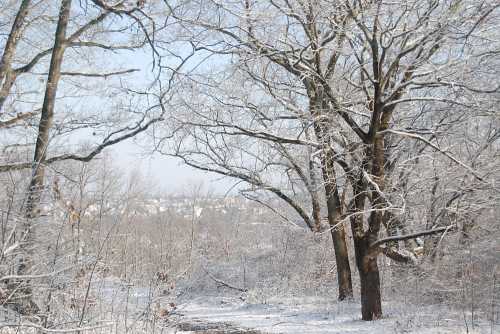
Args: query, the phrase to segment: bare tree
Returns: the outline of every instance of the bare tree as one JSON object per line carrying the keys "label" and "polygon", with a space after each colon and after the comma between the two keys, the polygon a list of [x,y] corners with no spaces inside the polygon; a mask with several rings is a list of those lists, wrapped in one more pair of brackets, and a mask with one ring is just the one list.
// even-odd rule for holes
{"label": "bare tree", "polygon": [[[498,40],[489,31],[498,25],[498,5],[493,1],[407,1],[400,3],[377,1],[282,1],[230,3],[211,1],[194,1],[166,4],[179,25],[177,39],[183,39],[197,56],[195,61],[188,57],[184,72],[177,74],[184,79],[184,91],[172,104],[177,112],[171,116],[177,121],[167,136],[176,138],[170,145],[158,135],[155,147],[163,153],[179,157],[190,166],[241,180],[249,184],[252,191],[269,191],[285,201],[313,231],[320,231],[320,208],[326,212],[336,253],[340,299],[351,296],[352,292],[344,223],[349,222],[361,287],[362,319],[371,320],[382,317],[378,255],[383,254],[398,262],[411,262],[412,257],[396,248],[398,242],[450,231],[455,224],[423,226],[402,220],[408,209],[401,194],[408,185],[409,159],[425,169],[428,165],[422,155],[431,155],[440,168],[450,165],[466,174],[468,179],[489,189],[493,186],[485,171],[463,159],[462,152],[445,146],[448,141],[453,144],[452,124],[463,128],[468,121],[483,118],[488,125],[498,100],[498,82],[477,69],[494,63],[492,55],[498,54]],[[321,175],[323,189],[320,196],[315,174]],[[493,146],[499,137],[495,136],[485,147]],[[199,66],[199,59],[204,59],[209,66]],[[422,230],[413,233],[405,231],[416,227]],[[380,237],[385,228],[389,237]],[[485,149],[476,147],[476,155]]]}
{"label": "bare tree", "polygon": [[[28,1],[22,2],[13,20],[4,45],[0,70],[0,109],[3,113],[0,127],[7,139],[2,151],[10,153],[3,156],[0,171],[4,173],[32,169],[26,197],[21,206],[25,218],[22,224],[15,225],[13,236],[10,241],[15,246],[18,257],[14,278],[9,280],[10,288],[20,298],[10,298],[16,300],[18,311],[24,314],[36,313],[38,309],[32,297],[33,261],[35,250],[38,246],[35,228],[43,219],[40,215],[40,204],[46,188],[46,170],[49,165],[66,160],[88,162],[108,147],[133,137],[146,130],[161,119],[163,113],[158,103],[137,100],[130,102],[137,96],[133,89],[154,81],[153,76],[134,87],[125,79],[140,69],[128,68],[117,70],[105,62],[93,64],[107,53],[134,52],[141,53],[153,47],[150,35],[153,29],[134,15],[138,12],[142,14],[145,22],[147,15],[138,4],[131,5],[105,6],[101,3],[72,6],[72,0],[62,0],[57,8],[50,2],[42,1],[35,3]],[[78,145],[68,145],[74,138],[93,138],[83,149]],[[94,100],[86,105],[70,100],[76,98],[85,99],[87,94]],[[135,34],[125,35],[122,31],[134,25],[139,26]],[[40,38],[39,30],[45,30],[52,39]],[[92,111],[92,102],[104,109]],[[83,57],[80,53],[81,49],[87,50]],[[91,71],[87,70],[87,64],[92,64]],[[36,44],[36,48],[27,47],[32,43]],[[52,22],[57,22],[54,32]],[[122,19],[112,22],[113,17]],[[39,115],[39,122],[33,119]],[[144,56],[145,63],[150,57]]]}

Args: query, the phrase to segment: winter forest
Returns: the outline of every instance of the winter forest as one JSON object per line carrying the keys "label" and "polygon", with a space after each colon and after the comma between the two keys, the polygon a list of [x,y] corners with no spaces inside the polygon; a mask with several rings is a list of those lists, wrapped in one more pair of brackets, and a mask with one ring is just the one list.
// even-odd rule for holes
{"label": "winter forest", "polygon": [[[0,0],[0,333],[78,333],[82,334],[159,333],[500,333],[500,1],[489,0]],[[165,179],[175,183],[179,176],[167,170],[152,178],[140,169],[140,161],[153,157],[175,162],[179,169],[212,179],[208,182],[181,183],[174,189],[160,186]],[[125,146],[139,152],[124,163]]]}

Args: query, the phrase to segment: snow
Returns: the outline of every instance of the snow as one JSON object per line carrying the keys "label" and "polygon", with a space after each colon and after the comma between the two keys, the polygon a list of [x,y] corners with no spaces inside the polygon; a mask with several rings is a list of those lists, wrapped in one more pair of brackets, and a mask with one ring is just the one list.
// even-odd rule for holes
{"label": "snow", "polygon": [[[177,330],[172,327],[179,323],[208,324],[231,324],[235,327],[258,331],[262,333],[301,334],[329,334],[352,333],[367,334],[406,333],[423,334],[500,333],[500,323],[492,323],[485,320],[475,320],[475,324],[472,328],[470,313],[450,309],[443,305],[434,305],[418,306],[399,302],[387,301],[383,302],[384,318],[370,322],[361,320],[359,301],[345,302],[336,302],[333,296],[299,297],[284,298],[284,297],[266,298],[266,303],[252,303],[252,296],[249,292],[246,296],[205,296],[195,297],[186,295],[176,302],[176,309],[165,321],[164,325],[171,328],[164,333],[205,333],[201,331],[190,332]],[[134,314],[140,314],[150,301],[150,291],[147,287],[128,286],[116,278],[112,279],[108,277],[102,281],[99,287],[100,297],[118,307],[129,304],[129,311],[135,310]],[[155,299],[166,305],[170,297]]]}
{"label": "snow", "polygon": [[300,334],[305,333],[329,334],[338,333],[368,333],[372,334],[399,333],[451,333],[455,334],[464,333],[495,333],[500,327],[492,327],[491,323],[484,322],[472,328],[470,322],[467,329],[462,315],[439,306],[417,307],[395,303],[384,303],[385,318],[377,321],[368,322],[360,320],[360,307],[358,303],[329,303],[321,298],[278,299],[269,304],[249,304],[236,299],[230,300],[222,298],[209,297],[192,300],[185,304],[178,305],[178,312],[183,315],[182,319],[183,323],[189,320],[198,321],[229,323],[245,328],[257,330],[266,333]]}
{"label": "snow", "polygon": [[[268,333],[295,334],[338,334],[342,333],[371,334],[401,333],[430,334],[500,333],[500,324],[477,320],[472,328],[470,314],[451,310],[442,305],[424,306],[416,306],[404,303],[388,302],[383,303],[384,318],[376,321],[368,322],[360,320],[360,307],[358,301],[338,303],[330,296],[279,298],[268,298],[266,303],[252,303],[251,295],[234,295],[230,297],[214,296],[206,296],[194,298],[187,296],[168,309],[169,314],[157,323],[163,333],[192,334],[201,333],[225,333],[227,331],[212,331],[208,330],[182,331],[174,328],[182,324],[190,324],[210,328],[224,328],[230,324],[237,328],[242,328],[238,331],[228,331],[227,333],[246,333],[246,330],[251,330],[264,334]],[[114,326],[124,332],[124,325],[117,316],[125,306],[128,310],[128,323],[136,324],[127,332],[140,334],[152,332],[148,330],[142,330],[143,315],[151,301],[151,292],[149,288],[135,286],[122,282],[117,278],[108,277],[96,283],[100,300],[113,305],[115,317],[107,318],[101,308],[99,312],[105,317],[100,321],[112,323],[118,321]],[[0,321],[0,333],[14,333],[15,326],[12,331],[2,328]],[[171,299],[165,296],[165,300],[154,299],[164,305]],[[32,333],[29,331],[21,331],[21,333]]]}

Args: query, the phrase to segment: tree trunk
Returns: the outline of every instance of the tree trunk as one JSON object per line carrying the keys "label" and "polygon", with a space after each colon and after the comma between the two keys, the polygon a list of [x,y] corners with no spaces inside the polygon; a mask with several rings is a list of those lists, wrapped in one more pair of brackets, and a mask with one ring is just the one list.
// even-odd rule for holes
{"label": "tree trunk", "polygon": [[323,147],[323,153],[321,157],[321,168],[327,205],[327,212],[329,225],[331,229],[332,240],[334,248],[337,268],[337,278],[339,290],[338,298],[340,301],[353,298],[353,293],[351,271],[349,261],[345,229],[343,224],[339,224],[342,210],[337,184],[335,169],[335,153],[331,147],[330,126],[328,119],[325,114],[329,109],[329,105],[325,99],[321,86],[315,86],[309,91],[310,103],[310,111],[315,120],[313,128],[316,136]]}
{"label": "tree trunk", "polygon": [[361,289],[362,320],[370,321],[372,320],[381,319],[382,314],[379,271],[376,256],[365,255],[361,260],[363,266],[358,267],[360,279]]}
{"label": "tree trunk", "polygon": [[[22,277],[31,274],[35,243],[35,233],[34,228],[35,220],[39,215],[39,207],[42,189],[44,184],[44,162],[48,145],[50,131],[52,126],[53,116],[58,82],[60,77],[61,65],[65,47],[65,42],[66,30],[70,14],[71,0],[62,0],[56,32],[54,46],[49,71],[48,79],[41,114],[33,162],[33,170],[27,197],[25,212],[25,217],[22,228],[23,232],[20,249],[21,253],[21,257],[18,265],[16,269],[18,275]],[[36,313],[39,309],[34,302],[32,296],[32,288],[30,280],[21,278],[17,283],[19,287],[16,294],[20,296],[16,302],[18,311],[24,314]]]}
{"label": "tree trunk", "polygon": [[360,278],[361,294],[362,320],[368,321],[380,319],[382,316],[381,297],[380,286],[380,278],[377,260],[377,253],[370,250],[369,245],[370,241],[366,234],[363,238],[354,238],[356,262]]}
{"label": "tree trunk", "polygon": [[45,159],[48,146],[50,130],[52,126],[57,89],[60,77],[61,67],[65,46],[66,27],[67,28],[72,0],[63,0],[61,6],[52,55],[49,72],[41,114],[33,162],[34,164],[26,208],[26,216],[29,218],[35,218],[38,214],[38,207],[40,200],[40,192],[44,182],[44,175],[45,169],[43,164]]}
{"label": "tree trunk", "polygon": [[[357,241],[357,250],[356,255],[361,287],[362,319],[369,321],[381,318],[382,314],[380,284],[380,279],[377,261],[378,252],[369,246],[378,239],[380,229],[386,216],[382,210],[385,209],[386,202],[382,194],[385,188],[385,148],[383,135],[375,135],[372,150],[368,149],[367,153],[371,156],[371,172],[373,180],[379,188],[372,191],[371,206],[374,210],[371,213],[368,222],[369,226],[362,239]],[[385,125],[384,121],[380,127],[383,129]],[[358,208],[359,211],[364,208]]]}
{"label": "tree trunk", "polygon": [[21,38],[23,30],[23,26],[25,19],[28,14],[31,0],[23,0],[16,15],[15,19],[5,45],[1,60],[0,61],[0,112],[9,93],[15,79],[12,69],[12,61],[20,38]]}
{"label": "tree trunk", "polygon": [[340,301],[353,298],[353,293],[351,271],[349,261],[348,250],[346,240],[346,235],[344,225],[339,222],[340,214],[340,205],[337,190],[333,189],[330,183],[325,183],[325,191],[327,195],[327,203],[328,219],[331,230],[332,240],[335,253],[337,272],[337,277],[339,293],[338,298]]}
{"label": "tree trunk", "polygon": [[351,273],[348,255],[348,251],[347,246],[345,239],[345,231],[343,227],[339,229],[332,229],[331,232],[334,249],[336,258],[338,287],[339,291],[338,298],[340,301],[353,298],[353,293]]}
{"label": "tree trunk", "polygon": [[7,39],[2,56],[0,63],[0,83],[2,82],[7,72],[9,72],[11,68],[11,65],[18,42],[22,34],[23,29],[22,28],[25,19],[28,13],[29,7],[32,0],[23,0],[20,6]]}
{"label": "tree trunk", "polygon": [[364,215],[365,203],[367,199],[371,201],[371,207],[375,209],[381,209],[381,204],[383,204],[383,200],[378,192],[372,193],[372,198],[367,197],[367,185],[364,179],[363,170],[370,168],[369,160],[372,162],[372,173],[381,191],[384,187],[383,178],[383,160],[381,159],[380,148],[383,147],[383,139],[379,138],[372,147],[366,146],[366,156],[361,168],[357,176],[353,176],[353,191],[354,205],[351,209],[351,213],[355,213],[351,218],[351,227],[353,236],[356,262],[360,279],[361,293],[362,319],[368,321],[380,319],[382,315],[380,284],[380,278],[377,260],[378,253],[375,249],[371,249],[370,245],[377,240],[380,227],[384,216],[382,212],[378,210],[372,211],[368,220],[369,229],[365,231],[364,224]]}

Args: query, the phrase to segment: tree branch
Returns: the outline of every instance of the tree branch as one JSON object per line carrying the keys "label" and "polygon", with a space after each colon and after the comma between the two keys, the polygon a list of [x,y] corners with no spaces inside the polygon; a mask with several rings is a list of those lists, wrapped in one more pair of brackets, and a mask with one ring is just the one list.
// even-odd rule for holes
{"label": "tree branch", "polygon": [[385,244],[389,242],[400,241],[417,238],[417,237],[435,234],[442,232],[445,232],[454,227],[452,226],[454,225],[448,225],[450,226],[436,228],[434,229],[423,231],[418,232],[401,236],[393,236],[380,239],[371,244],[370,247],[373,248]]}
{"label": "tree branch", "polygon": [[[142,126],[138,126],[135,130],[130,132],[111,140],[104,141],[88,154],[83,156],[72,154],[65,154],[49,158],[43,161],[44,164],[51,164],[59,161],[68,160],[73,160],[83,162],[87,162],[93,159],[97,155],[103,151],[106,147],[111,146],[125,140],[130,138],[148,129],[151,125],[155,123],[163,120],[163,117],[159,117],[151,120]],[[5,165],[0,165],[0,173],[31,168],[32,168],[33,162],[26,162],[22,163],[13,164]]]}
{"label": "tree branch", "polygon": [[3,129],[15,124],[20,121],[33,116],[37,114],[36,112],[28,112],[24,113],[20,113],[18,114],[14,117],[8,120],[4,121],[0,121],[0,129]]}
{"label": "tree branch", "polygon": [[379,247],[379,250],[385,255],[392,260],[396,261],[397,262],[408,264],[409,263],[414,263],[416,259],[415,258],[415,257],[409,254],[404,254],[390,247]]}
{"label": "tree branch", "polygon": [[419,140],[423,142],[437,151],[441,153],[457,164],[461,166],[467,170],[477,179],[482,182],[485,182],[483,178],[475,171],[469,166],[462,162],[456,158],[451,154],[439,148],[439,147],[423,137],[417,134],[396,130],[387,129],[383,131],[378,132],[379,134],[386,133],[391,133],[412,138]]}
{"label": "tree branch", "polygon": [[[61,72],[61,75],[66,76],[73,76],[92,77],[99,78],[101,77],[106,79],[111,76],[126,74],[136,72],[141,70],[137,69],[132,68],[134,69],[129,69],[112,72],[100,73],[95,73],[75,72]],[[42,75],[47,75],[47,73],[36,73]]]}

